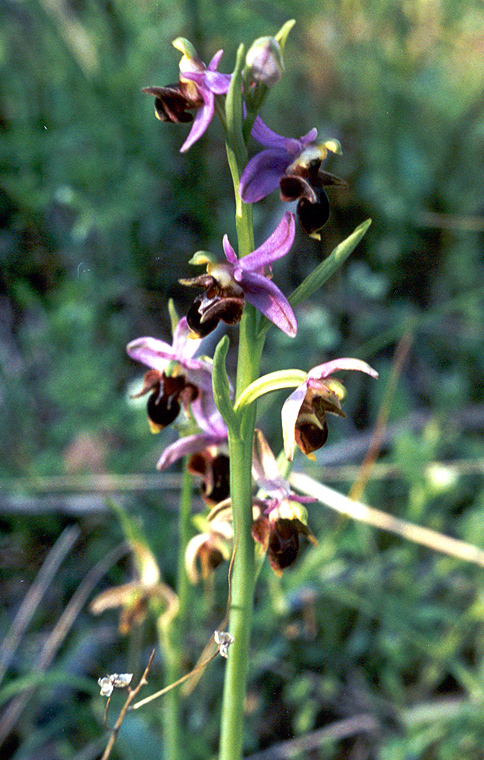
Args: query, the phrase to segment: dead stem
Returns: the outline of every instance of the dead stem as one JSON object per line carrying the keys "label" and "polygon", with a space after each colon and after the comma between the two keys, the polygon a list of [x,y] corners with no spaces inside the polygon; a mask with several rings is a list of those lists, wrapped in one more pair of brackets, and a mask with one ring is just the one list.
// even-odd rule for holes
{"label": "dead stem", "polygon": [[401,373],[413,341],[413,336],[411,332],[407,332],[401,338],[396,349],[393,363],[376,421],[367,452],[359,470],[358,476],[349,493],[349,498],[355,501],[360,499],[370,477],[381,447],[391,407]]}

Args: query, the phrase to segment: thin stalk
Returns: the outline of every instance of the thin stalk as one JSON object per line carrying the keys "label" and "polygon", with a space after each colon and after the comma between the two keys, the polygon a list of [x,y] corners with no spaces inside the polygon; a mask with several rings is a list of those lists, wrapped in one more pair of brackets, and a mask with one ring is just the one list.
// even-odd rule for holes
{"label": "thin stalk", "polygon": [[[186,627],[186,620],[189,607],[189,597],[190,587],[185,567],[185,550],[189,538],[192,497],[192,477],[187,468],[187,461],[185,457],[179,506],[179,519],[178,524],[179,544],[177,574],[177,580],[178,614],[168,621],[164,620],[162,615],[158,615],[158,635],[165,662],[165,685],[167,686],[179,680],[182,673],[182,649],[183,633]],[[163,741],[163,760],[180,760],[182,755],[181,712],[180,690],[174,689],[167,692],[162,705]]]}
{"label": "thin stalk", "polygon": [[179,509],[179,545],[177,575],[177,593],[179,605],[179,610],[177,619],[182,635],[185,627],[189,605],[191,588],[185,566],[185,555],[186,547],[190,538],[190,529],[192,506],[192,493],[193,477],[187,468],[188,462],[188,457],[185,457],[184,464]]}
{"label": "thin stalk", "polygon": [[[240,413],[240,433],[229,433],[230,463],[230,488],[234,529],[234,557],[232,576],[229,630],[235,640],[231,646],[226,666],[222,707],[221,731],[219,760],[239,760],[242,755],[244,707],[246,688],[255,580],[255,564],[254,543],[252,537],[252,481],[251,476],[253,441],[257,404],[253,403]],[[263,341],[257,339],[257,314],[254,308],[247,304],[240,324],[236,395],[240,395],[258,376],[259,372]]]}
{"label": "thin stalk", "polygon": [[252,457],[252,439],[231,438],[229,439],[231,462],[231,483],[232,505],[234,520],[234,546],[235,553],[232,571],[232,577],[229,631],[234,638],[226,664],[222,709],[220,748],[219,760],[238,760],[242,755],[243,723],[252,615],[255,572],[254,546],[251,534],[252,519],[250,465]]}
{"label": "thin stalk", "polygon": [[[230,491],[234,531],[234,551],[231,581],[231,595],[229,615],[229,631],[234,638],[226,664],[222,707],[220,748],[219,760],[241,760],[243,744],[243,725],[255,578],[255,564],[254,543],[252,537],[252,455],[257,403],[251,403],[237,413],[237,424],[231,424],[228,417],[230,460]],[[226,100],[227,156],[233,183],[236,209],[235,215],[238,243],[238,257],[242,258],[254,250],[252,206],[242,202],[239,193],[240,174],[247,159],[247,150],[242,131],[241,73],[244,63],[244,50],[242,46],[238,49],[236,65]],[[259,377],[264,338],[258,338],[260,315],[251,305],[246,303],[240,324],[236,388],[236,399],[240,396],[250,384]]]}

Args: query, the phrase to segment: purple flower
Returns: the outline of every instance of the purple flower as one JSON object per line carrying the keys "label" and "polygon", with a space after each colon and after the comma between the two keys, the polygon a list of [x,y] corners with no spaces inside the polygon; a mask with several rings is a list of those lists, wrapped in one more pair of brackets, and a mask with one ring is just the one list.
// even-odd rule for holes
{"label": "purple flower", "polygon": [[342,370],[354,370],[366,373],[376,379],[379,374],[365,362],[357,359],[349,358],[341,358],[321,364],[309,371],[305,381],[295,389],[285,402],[282,409],[282,425],[285,451],[287,459],[292,461],[296,444],[304,454],[309,455],[314,451],[322,447],[327,440],[328,432],[326,420],[326,413],[334,414],[345,417],[340,401],[344,400],[345,392],[343,386],[336,380],[330,377],[334,372]]}
{"label": "purple flower", "polygon": [[301,227],[311,236],[319,237],[318,233],[328,219],[329,213],[329,201],[324,189],[325,185],[346,185],[346,183],[333,175],[321,170],[322,161],[327,157],[328,150],[335,153],[341,152],[339,144],[336,140],[330,140],[316,145],[317,130],[313,129],[298,140],[282,136],[274,132],[257,116],[251,133],[255,140],[266,148],[252,158],[246,166],[241,176],[239,188],[240,196],[245,203],[257,202],[279,187],[282,201],[298,201],[297,212]]}
{"label": "purple flower", "polygon": [[254,479],[267,498],[257,498],[253,504],[254,520],[252,527],[252,536],[266,551],[272,569],[278,576],[295,561],[299,550],[299,536],[303,535],[313,543],[318,543],[307,526],[307,515],[303,503],[315,501],[312,497],[299,496],[292,492],[288,483],[281,475],[275,458],[261,431],[255,431],[253,464],[252,468]]}
{"label": "purple flower", "polygon": [[270,278],[272,262],[284,256],[289,250],[294,240],[295,230],[294,215],[288,212],[284,216],[274,232],[262,245],[245,257],[238,259],[226,235],[222,241],[227,263],[207,263],[207,273],[195,278],[180,280],[182,284],[204,288],[204,293],[197,297],[187,313],[187,323],[194,333],[200,337],[205,337],[217,326],[220,320],[228,324],[236,324],[241,318],[245,302],[249,302],[288,335],[292,337],[296,334],[297,325],[294,313],[288,301]]}
{"label": "purple flower", "polygon": [[150,337],[139,338],[128,344],[127,351],[131,358],[141,362],[151,368],[145,375],[143,389],[134,397],[139,397],[149,393],[147,411],[151,430],[156,433],[171,424],[177,418],[182,406],[191,413],[198,429],[196,433],[181,438],[166,448],[157,464],[158,469],[164,469],[183,456],[200,452],[211,446],[217,446],[227,441],[227,428],[215,404],[212,389],[212,363],[207,359],[193,358],[200,346],[202,340],[190,338],[192,332],[188,326],[186,318],[182,318],[175,329],[172,345],[158,339]]}
{"label": "purple flower", "polygon": [[156,433],[173,422],[179,414],[182,404],[186,409],[191,405],[201,418],[206,416],[206,401],[204,396],[212,393],[212,366],[210,360],[193,358],[202,341],[189,338],[191,332],[187,324],[186,318],[182,318],[175,329],[172,345],[153,337],[143,337],[130,342],[127,347],[127,352],[130,357],[151,368],[145,375],[143,387],[134,397],[149,395],[147,407],[149,421],[152,432]]}
{"label": "purple flower", "polygon": [[178,123],[185,123],[193,121],[193,115],[186,112],[197,108],[195,120],[188,136],[181,148],[180,152],[185,152],[203,135],[211,121],[214,114],[215,100],[216,95],[226,94],[229,88],[231,76],[217,72],[218,65],[223,54],[223,50],[219,50],[213,57],[207,67],[203,63],[190,43],[182,38],[177,38],[173,43],[174,47],[181,51],[183,55],[179,65],[180,73],[178,84],[161,87],[145,87],[142,91],[155,96],[155,113],[158,119],[165,122]]}

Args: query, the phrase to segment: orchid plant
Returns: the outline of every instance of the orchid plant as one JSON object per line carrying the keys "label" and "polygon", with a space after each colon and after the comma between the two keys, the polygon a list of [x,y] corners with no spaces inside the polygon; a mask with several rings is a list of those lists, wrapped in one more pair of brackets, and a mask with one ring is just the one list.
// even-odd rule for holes
{"label": "orchid plant", "polygon": [[[326,442],[328,434],[327,414],[343,415],[344,387],[333,375],[343,371],[358,371],[376,379],[377,372],[357,358],[333,359],[306,371],[296,368],[259,375],[266,333],[273,326],[295,340],[297,333],[297,306],[320,288],[357,245],[370,223],[364,223],[310,274],[291,295],[284,295],[272,278],[272,263],[288,254],[295,242],[296,215],[303,233],[317,238],[330,213],[326,186],[347,184],[321,167],[329,152],[340,154],[339,141],[329,138],[318,143],[316,128],[299,139],[277,135],[262,120],[258,111],[284,71],[283,57],[286,40],[295,21],[288,21],[275,36],[257,39],[247,53],[241,45],[232,74],[218,73],[222,51],[217,52],[206,67],[188,40],[177,39],[173,44],[182,54],[178,84],[144,89],[155,98],[155,114],[160,121],[193,125],[180,150],[185,153],[208,129],[216,113],[225,131],[228,163],[233,180],[237,242],[234,247],[226,234],[223,239],[224,261],[202,250],[191,257],[191,265],[207,267],[203,273],[180,280],[182,285],[202,289],[179,322],[172,307],[173,343],[148,336],[134,340],[127,347],[130,357],[148,367],[139,396],[147,396],[148,421],[154,433],[176,422],[180,438],[163,449],[157,468],[165,469],[183,456],[185,471],[201,476],[203,497],[211,509],[202,529],[181,548],[186,554],[188,575],[195,583],[231,555],[228,633],[217,630],[215,640],[224,642],[223,655],[227,657],[221,712],[220,760],[237,760],[242,757],[244,706],[256,570],[265,555],[278,576],[297,559],[301,537],[316,542],[309,528],[305,503],[315,500],[294,493],[285,477],[297,447],[309,457]],[[257,400],[263,395],[283,388],[292,389],[280,412],[287,469],[283,473],[261,430],[257,429]],[[286,211],[267,241],[255,245],[251,206],[278,189],[283,202],[297,202],[296,213]],[[239,326],[237,372],[234,385],[228,378],[225,362],[230,343],[228,329]],[[225,331],[211,360],[202,355],[204,338],[216,328],[225,326]],[[172,760],[180,755],[181,747],[170,746],[164,755]],[[248,156],[258,144],[264,149]]]}

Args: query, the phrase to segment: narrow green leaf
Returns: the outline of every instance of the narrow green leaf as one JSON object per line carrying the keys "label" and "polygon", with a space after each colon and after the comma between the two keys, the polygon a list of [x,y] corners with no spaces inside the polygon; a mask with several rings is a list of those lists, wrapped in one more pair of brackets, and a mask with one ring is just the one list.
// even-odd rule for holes
{"label": "narrow green leaf", "polygon": [[279,43],[281,49],[281,53],[284,54],[285,45],[289,34],[296,22],[294,18],[284,23],[280,30],[276,33],[275,38]]}
{"label": "narrow green leaf", "polygon": [[239,167],[243,166],[247,157],[247,153],[242,132],[243,115],[242,110],[242,71],[245,59],[245,49],[243,45],[240,45],[237,52],[236,64],[232,77],[230,87],[227,93],[225,105],[225,111],[227,130],[227,143],[233,152],[237,161]]}
{"label": "narrow green leaf", "polygon": [[337,270],[351,254],[368,229],[371,223],[371,219],[368,219],[358,226],[346,239],[339,243],[329,256],[299,285],[289,298],[289,303],[294,307],[306,300],[324,284]]}
{"label": "narrow green leaf", "polygon": [[239,397],[235,406],[235,411],[237,412],[255,401],[264,394],[286,388],[296,387],[305,381],[307,377],[307,373],[301,370],[295,369],[277,371],[264,375],[251,383]]}
{"label": "narrow green leaf", "polygon": [[154,585],[160,581],[161,573],[156,559],[151,549],[142,527],[138,516],[131,516],[125,508],[115,499],[107,498],[107,504],[115,514],[119,521],[123,532],[133,554],[133,556],[141,581]]}
{"label": "narrow green leaf", "polygon": [[225,363],[229,345],[229,339],[226,334],[218,344],[215,351],[213,360],[212,381],[214,400],[219,410],[229,429],[237,436],[239,432],[239,422],[234,410],[230,396],[230,387]]}

